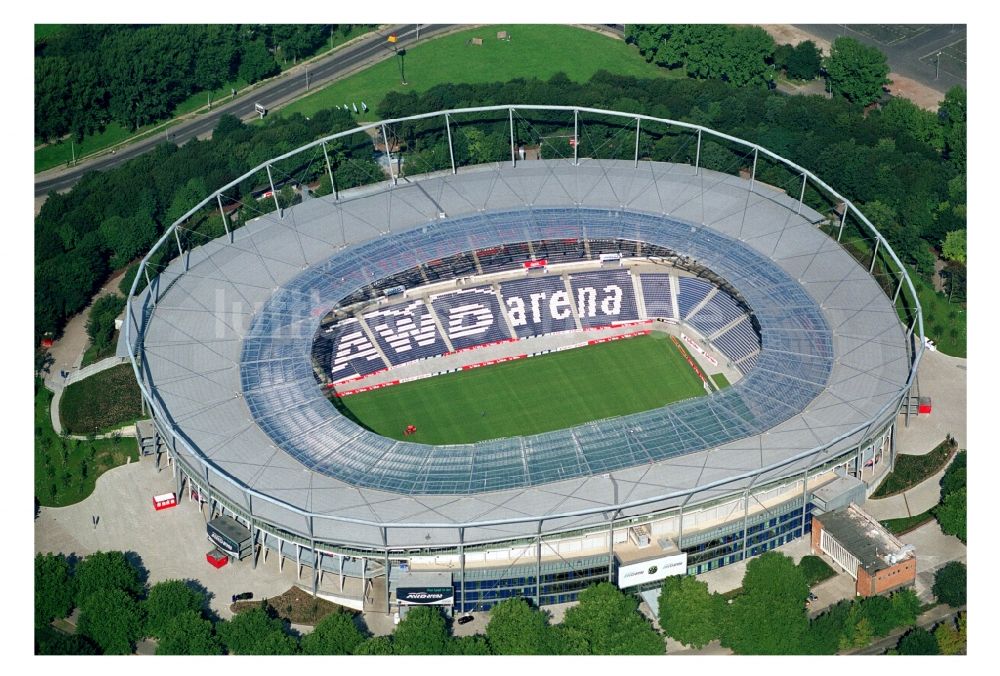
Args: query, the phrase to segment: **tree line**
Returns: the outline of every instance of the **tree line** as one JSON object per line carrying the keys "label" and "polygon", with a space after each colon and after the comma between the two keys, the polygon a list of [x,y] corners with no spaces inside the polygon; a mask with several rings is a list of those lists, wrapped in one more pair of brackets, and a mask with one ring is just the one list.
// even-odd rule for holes
{"label": "tree line", "polygon": [[[922,110],[906,99],[893,98],[879,109],[866,113],[861,104],[839,97],[787,96],[754,87],[736,87],[718,80],[644,80],[598,72],[588,83],[578,84],[558,75],[546,82],[527,80],[477,85],[440,85],[422,94],[390,92],[377,109],[381,116],[394,117],[452,107],[496,105],[517,101],[610,108],[697,123],[754,142],[809,169],[857,204],[888,240],[901,258],[928,281],[934,272],[936,250],[962,269],[948,282],[964,284],[966,209],[965,90],[957,87],[948,92],[937,114]],[[454,122],[453,141],[457,164],[503,161],[510,153],[506,114],[482,113]],[[582,119],[577,148],[581,157],[631,159],[634,151],[634,124],[591,116]],[[572,115],[526,110],[515,119],[515,143],[539,146],[544,158],[572,157],[572,149],[552,140],[573,135]],[[411,172],[449,167],[446,133],[439,120],[422,120],[397,127]],[[694,136],[646,123],[639,139],[639,156],[653,160],[695,163]],[[701,145],[700,166],[733,174],[750,171],[752,152],[707,139]],[[759,163],[756,178],[797,196],[800,179],[774,163]],[[811,188],[806,193],[807,204],[833,217],[833,205]],[[853,236],[863,240],[867,235],[852,228]]]}
{"label": "tree line", "polygon": [[635,45],[647,61],[668,69],[682,69],[690,77],[698,79],[720,79],[739,86],[774,87],[777,71],[782,70],[788,78],[796,80],[811,80],[821,75],[827,76],[831,93],[866,106],[883,99],[888,79],[889,68],[885,55],[879,50],[848,37],[834,39],[829,57],[825,59],[816,44],[809,39],[796,45],[786,44],[779,45],[764,29],[757,26],[734,26],[719,24],[630,24],[625,27],[625,40]]}
{"label": "tree line", "polygon": [[[190,142],[179,148],[169,143],[109,171],[88,173],[66,194],[50,194],[35,220],[35,342],[48,333],[59,334],[68,318],[82,310],[112,271],[122,269],[146,253],[166,227],[210,193],[265,160],[309,142],[314,138],[354,127],[350,112],[328,109],[307,120],[300,115],[290,119],[271,118],[263,125],[246,126],[233,116],[222,117],[211,140]],[[354,145],[331,147],[331,161],[336,163],[336,175],[341,189],[376,180],[383,175],[372,157],[371,144],[358,140]],[[227,194],[228,207],[236,203],[242,207],[228,217],[238,227],[243,221],[274,209],[272,200],[258,200],[254,195],[267,185],[267,175],[254,176]],[[198,245],[224,232],[217,208],[206,210],[183,231],[185,245]],[[325,172],[325,165],[311,157],[305,166],[288,166],[274,177],[276,181],[311,180]],[[161,267],[177,254],[176,245],[170,242],[155,262]],[[134,269],[122,285],[126,292],[134,279]]]}
{"label": "tree line", "polygon": [[280,61],[294,61],[314,54],[330,40],[332,33],[347,34],[353,25],[268,24],[216,25],[69,25],[35,44],[35,140],[48,141],[72,134],[78,142],[85,136],[102,130],[113,121],[130,130],[170,117],[176,105],[197,92],[215,90],[226,83],[239,81],[247,85],[280,72]]}
{"label": "tree line", "polygon": [[[389,93],[376,109],[385,118],[458,107],[508,104],[512,101],[602,107],[697,123],[755,142],[813,171],[856,203],[882,231],[902,259],[928,280],[934,272],[935,251],[943,247],[961,273],[948,278],[964,286],[964,254],[943,243],[966,228],[965,90],[957,87],[948,92],[937,116],[899,98],[866,115],[861,105],[840,97],[790,96],[715,80],[640,79],[599,72],[587,83],[575,83],[559,73],[547,81],[522,79],[501,83],[439,85],[421,93]],[[335,109],[305,117],[272,118],[259,125],[244,125],[234,118],[222,118],[212,140],[192,142],[181,148],[166,144],[115,169],[86,175],[67,195],[51,194],[35,221],[36,261],[36,337],[60,331],[68,318],[83,308],[111,269],[122,268],[146,251],[167,225],[210,192],[256,164],[326,134],[348,129],[355,124],[347,110]],[[452,117],[453,149],[457,165],[510,160],[508,116],[501,112]],[[408,174],[450,167],[446,130],[438,118],[394,125],[389,137]],[[521,111],[515,118],[515,144],[539,147],[544,158],[571,157],[572,115],[543,111]],[[632,159],[635,126],[617,119],[582,116],[578,149],[581,157]],[[359,135],[330,148],[338,189],[386,179],[385,171],[373,160],[371,141]],[[647,123],[640,134],[639,157],[657,161],[694,163],[694,135]],[[706,168],[736,174],[750,169],[752,153],[705,138],[699,162]],[[321,182],[318,195],[332,191],[322,158],[301,158],[302,166],[286,167],[282,177]],[[270,200],[252,200],[256,188],[266,184],[266,175],[246,182],[226,197],[242,201],[244,218],[274,208]],[[801,180],[774,163],[759,162],[757,179],[797,195]],[[208,205],[200,233],[184,230],[193,245],[223,231],[217,211]],[[834,207],[821,194],[809,188],[805,202],[834,218]],[[170,242],[157,262],[166,263],[177,248]],[[296,198],[286,190],[285,204]]]}
{"label": "tree line", "polygon": [[[372,636],[358,615],[345,609],[322,618],[312,632],[301,636],[263,604],[236,614],[231,620],[222,620],[209,609],[208,592],[195,581],[169,580],[147,586],[144,571],[125,553],[114,551],[94,553],[79,561],[59,554],[38,554],[35,559],[35,654],[131,654],[141,639],[156,638],[158,655],[217,655],[222,653],[245,655],[339,655],[638,654],[664,654],[665,646],[662,636],[638,610],[638,599],[605,582],[581,591],[578,604],[567,611],[563,623],[550,626],[548,613],[534,608],[522,599],[508,599],[494,607],[484,635],[453,637],[451,623],[436,606],[412,606],[390,636]],[[68,617],[75,607],[79,609],[76,633],[68,634],[51,626],[53,621]]]}
{"label": "tree line", "polygon": [[[345,609],[322,618],[311,633],[299,636],[263,602],[224,621],[209,610],[207,592],[194,581],[169,580],[146,586],[143,571],[125,553],[99,552],[77,561],[53,553],[35,556],[35,650],[40,654],[130,654],[139,640],[150,636],[157,640],[156,654],[339,655],[658,655],[666,653],[664,635],[699,650],[714,640],[738,654],[830,654],[861,647],[915,622],[922,606],[911,588],[888,595],[842,600],[811,620],[807,610],[809,556],[797,565],[788,557],[772,550],[748,562],[741,587],[732,594],[710,593],[707,584],[693,576],[672,576],[663,581],[658,604],[660,631],[639,609],[638,597],[604,581],[586,588],[558,625],[551,622],[551,615],[523,598],[504,599],[492,607],[483,634],[453,636],[451,620],[433,606],[412,606],[390,636],[372,636],[358,615]],[[933,590],[939,601],[958,608],[966,603],[965,564],[952,563],[938,570]],[[935,653],[954,654],[965,650],[964,616],[956,626],[944,623],[931,636]],[[899,652],[927,650],[922,630],[910,630],[899,643]],[[52,621],[67,617],[75,607],[80,609],[76,634],[66,634],[52,627]]]}

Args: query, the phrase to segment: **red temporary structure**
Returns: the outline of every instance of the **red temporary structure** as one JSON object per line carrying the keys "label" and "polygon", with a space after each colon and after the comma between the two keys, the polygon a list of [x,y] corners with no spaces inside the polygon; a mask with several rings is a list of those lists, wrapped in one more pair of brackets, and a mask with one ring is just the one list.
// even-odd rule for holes
{"label": "red temporary structure", "polygon": [[214,549],[206,554],[206,559],[211,565],[217,569],[224,567],[229,562],[229,556],[217,549]]}
{"label": "red temporary structure", "polygon": [[177,499],[175,493],[169,493],[160,495],[153,496],[152,501],[154,507],[157,511],[177,506]]}

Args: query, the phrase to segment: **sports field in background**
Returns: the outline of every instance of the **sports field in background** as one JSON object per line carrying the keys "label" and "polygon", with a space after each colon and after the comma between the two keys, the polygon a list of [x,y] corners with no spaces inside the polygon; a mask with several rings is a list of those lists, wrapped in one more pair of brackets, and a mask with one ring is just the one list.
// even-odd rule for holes
{"label": "sports field in background", "polygon": [[[382,436],[432,444],[467,443],[488,439],[535,434],[581,424],[588,421],[649,410],[679,400],[706,394],[702,384],[675,345],[662,333],[606,343],[458,372],[345,397],[337,404],[346,415]],[[405,427],[412,424],[418,429],[414,435],[404,436]]]}

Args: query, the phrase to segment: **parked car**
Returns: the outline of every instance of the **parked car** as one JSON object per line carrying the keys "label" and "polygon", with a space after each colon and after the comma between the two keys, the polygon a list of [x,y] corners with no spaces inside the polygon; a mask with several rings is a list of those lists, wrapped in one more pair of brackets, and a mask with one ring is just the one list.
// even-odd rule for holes
{"label": "parked car", "polygon": [[232,595],[232,602],[235,603],[238,601],[251,600],[254,596],[252,592],[245,592],[241,593]]}
{"label": "parked car", "polygon": [[474,619],[473,615],[469,614],[465,614],[467,615],[463,615],[457,619],[457,624],[464,624],[470,622]]}

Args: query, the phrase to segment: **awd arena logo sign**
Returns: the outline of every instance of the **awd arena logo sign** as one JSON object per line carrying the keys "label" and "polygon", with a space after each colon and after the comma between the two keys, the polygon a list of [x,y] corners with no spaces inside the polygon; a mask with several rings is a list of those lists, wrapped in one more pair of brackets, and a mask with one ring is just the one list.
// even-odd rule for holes
{"label": "awd arena logo sign", "polygon": [[[514,327],[543,323],[547,320],[565,320],[572,316],[572,303],[569,292],[565,290],[557,290],[549,294],[542,292],[529,293],[526,298],[519,296],[509,296],[505,299],[508,317]],[[576,305],[577,315],[582,319],[592,318],[597,316],[616,317],[621,314],[622,300],[624,293],[619,285],[608,285],[602,288],[600,296],[597,287],[581,287],[577,289]]]}
{"label": "awd arena logo sign", "polygon": [[540,278],[530,289],[501,285],[501,299],[489,288],[470,289],[435,296],[431,308],[422,300],[371,310],[361,315],[368,330],[355,318],[345,319],[329,331],[334,342],[331,370],[334,377],[351,374],[351,367],[359,373],[369,373],[381,367],[379,348],[393,366],[410,360],[444,354],[448,349],[434,316],[456,350],[511,337],[504,316],[518,337],[577,329],[574,312],[584,327],[637,319],[633,288],[615,283],[585,285],[574,282],[572,292],[565,287],[561,277]]}

